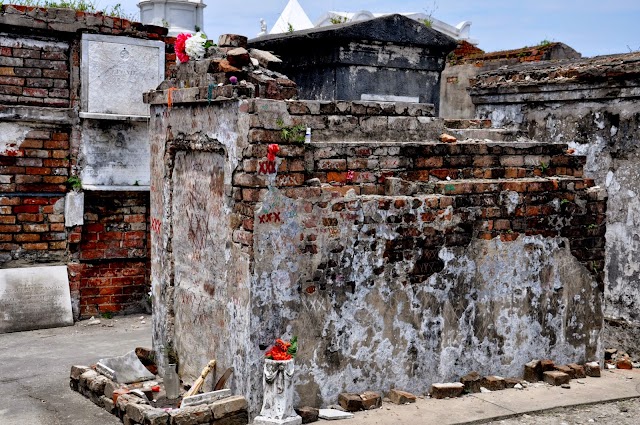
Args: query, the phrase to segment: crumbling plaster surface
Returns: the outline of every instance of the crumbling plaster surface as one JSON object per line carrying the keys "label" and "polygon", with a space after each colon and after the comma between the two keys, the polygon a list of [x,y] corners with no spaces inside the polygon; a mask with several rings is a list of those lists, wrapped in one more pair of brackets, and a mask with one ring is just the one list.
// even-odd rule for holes
{"label": "crumbling plaster surface", "polygon": [[[594,276],[572,255],[569,239],[526,235],[506,231],[504,239],[479,240],[483,207],[473,192],[460,192],[460,204],[451,196],[434,193],[434,184],[421,184],[422,194],[414,196],[360,195],[344,186],[305,187],[300,167],[313,171],[313,149],[332,150],[329,142],[304,147],[283,142],[272,173],[259,165],[282,125],[294,124],[283,102],[238,101],[174,105],[171,109],[152,105],[151,133],[152,173],[151,189],[152,271],[154,306],[154,349],[166,344],[178,354],[182,381],[193,382],[208,359],[216,357],[219,371],[234,366],[231,389],[248,397],[254,417],[261,405],[263,352],[277,337],[300,337],[300,350],[296,362],[296,404],[318,406],[333,403],[339,391],[386,390],[395,385],[422,394],[432,382],[455,380],[471,370],[519,377],[522,365],[535,357],[549,357],[559,362],[580,362],[597,358],[600,351],[601,293]],[[548,201],[556,232],[566,227],[569,236],[581,225],[594,224],[598,211],[586,211],[587,206],[597,207],[585,190],[591,184],[576,178],[584,189],[575,189],[560,179],[547,190],[557,190]],[[490,197],[511,216],[526,205],[529,184],[533,193],[543,187],[527,180]],[[560,207],[562,194],[574,195],[582,217],[572,224],[563,220]],[[367,140],[383,146],[384,132],[370,134]],[[359,134],[356,128],[344,138],[328,131],[313,134],[330,134],[342,141]],[[531,230],[535,233],[540,220],[534,219]],[[371,118],[362,120],[361,129]]]}
{"label": "crumbling plaster surface", "polygon": [[531,138],[566,143],[579,154],[587,155],[587,162],[584,169],[586,176],[594,178],[597,184],[607,189],[608,194],[607,215],[605,281],[605,316],[619,318],[639,323],[640,319],[640,201],[639,197],[640,165],[640,112],[629,102],[617,102],[611,105],[594,102],[584,102],[576,109],[575,105],[549,104],[525,107],[521,115]]}
{"label": "crumbling plaster surface", "polygon": [[[600,66],[591,71],[591,78],[579,82],[530,84],[526,86],[504,84],[500,87],[479,89],[472,93],[478,118],[492,119],[494,126],[520,130],[532,139],[554,143],[566,143],[580,155],[586,155],[585,176],[592,178],[608,191],[606,244],[605,287],[605,316],[640,323],[640,205],[638,197],[640,176],[640,112],[638,100],[640,93],[637,80],[624,81],[624,68],[620,74],[620,81],[600,82],[600,75],[606,71],[607,66]],[[625,63],[624,58],[620,60],[612,57],[611,63]],[[485,81],[493,77],[489,74]]]}
{"label": "crumbling plaster surface", "polygon": [[32,129],[23,125],[7,122],[0,122],[0,154],[4,156],[18,156],[20,147],[26,136]]}
{"label": "crumbling plaster surface", "polygon": [[246,378],[243,367],[249,341],[248,305],[249,301],[249,254],[233,243],[230,221],[231,206],[230,201],[232,171],[238,166],[239,153],[245,145],[248,123],[238,119],[238,101],[224,103],[221,108],[202,108],[198,116],[198,127],[204,129],[194,133],[195,121],[193,109],[172,108],[164,113],[152,110],[152,191],[151,207],[152,223],[152,288],[154,315],[154,348],[159,355],[161,346],[168,347],[178,354],[180,375],[185,382],[193,382],[210,359],[218,359],[218,371],[234,366],[236,373],[231,385],[234,392],[247,393]]}
{"label": "crumbling plaster surface", "polygon": [[[454,381],[472,370],[506,376],[520,376],[523,364],[537,357],[549,357],[560,363],[596,359],[601,326],[601,295],[592,276],[572,255],[565,239],[521,236],[514,242],[474,240],[468,247],[442,247],[438,253],[443,269],[420,283],[409,283],[409,274],[422,254],[417,248],[413,257],[394,263],[384,260],[385,243],[400,236],[387,222],[386,212],[378,209],[378,196],[346,197],[352,206],[334,232],[317,234],[317,254],[300,254],[300,235],[321,212],[307,203],[288,199],[275,189],[270,189],[256,214],[254,243],[256,259],[252,289],[252,334],[259,344],[269,344],[269,338],[284,332],[286,336],[299,335],[300,341],[297,382],[297,404],[328,405],[341,391],[386,390],[393,386],[424,394],[432,382]],[[440,231],[460,221],[460,217],[445,215],[429,224]],[[259,216],[278,211],[281,222],[260,223]],[[308,284],[314,280],[327,287],[320,291]],[[252,371],[257,372],[260,359],[254,359]],[[253,405],[259,401],[259,395],[251,394]],[[252,380],[260,379],[256,372]]]}

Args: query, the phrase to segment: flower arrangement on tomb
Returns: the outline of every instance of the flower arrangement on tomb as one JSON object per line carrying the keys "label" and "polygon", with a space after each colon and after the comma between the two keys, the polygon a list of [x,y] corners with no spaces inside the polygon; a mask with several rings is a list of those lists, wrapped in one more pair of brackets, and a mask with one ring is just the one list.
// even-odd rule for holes
{"label": "flower arrangement on tomb", "polygon": [[290,360],[296,356],[298,347],[297,340],[297,336],[295,336],[289,341],[285,341],[281,339],[276,339],[275,343],[265,354],[265,358],[278,361],[283,361]]}
{"label": "flower arrangement on tomb", "polygon": [[191,59],[196,60],[200,60],[204,58],[207,48],[213,46],[212,42],[208,40],[206,34],[199,31],[193,35],[189,33],[181,33],[177,35],[175,45],[176,56],[179,63],[186,63]]}

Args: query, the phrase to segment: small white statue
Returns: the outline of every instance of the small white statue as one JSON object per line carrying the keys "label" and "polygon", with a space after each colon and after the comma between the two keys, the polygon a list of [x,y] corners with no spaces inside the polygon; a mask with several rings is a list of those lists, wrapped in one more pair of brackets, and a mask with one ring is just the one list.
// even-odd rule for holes
{"label": "small white statue", "polygon": [[266,21],[262,18],[260,20],[260,26],[261,32],[256,36],[262,36],[267,34],[267,25]]}
{"label": "small white statue", "polygon": [[302,421],[301,417],[297,415],[293,408],[293,384],[292,380],[294,372],[294,360],[276,361],[267,359],[265,362],[263,376],[263,384],[264,392],[262,409],[260,415],[254,419],[254,425],[300,425]]}

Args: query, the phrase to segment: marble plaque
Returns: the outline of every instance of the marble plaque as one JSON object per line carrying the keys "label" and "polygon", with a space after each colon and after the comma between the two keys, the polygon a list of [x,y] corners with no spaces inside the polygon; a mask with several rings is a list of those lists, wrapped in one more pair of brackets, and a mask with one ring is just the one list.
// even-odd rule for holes
{"label": "marble plaque", "polygon": [[0,270],[0,334],[4,333],[65,326],[73,325],[73,320],[68,277],[66,266],[52,266],[50,267],[39,267],[4,269]]}
{"label": "marble plaque", "polygon": [[149,116],[149,106],[144,104],[142,98],[142,93],[156,88],[164,79],[165,51],[165,44],[160,41],[135,39],[131,38],[92,34],[82,34],[82,58],[81,62],[82,88],[82,111],[87,113],[102,114],[113,114],[131,116]]}
{"label": "marble plaque", "polygon": [[148,188],[150,181],[150,153],[148,137],[148,124],[144,122],[125,122],[94,120],[82,120],[82,140],[81,149],[84,166],[81,171],[81,178],[83,186],[86,190],[90,186],[137,188]]}

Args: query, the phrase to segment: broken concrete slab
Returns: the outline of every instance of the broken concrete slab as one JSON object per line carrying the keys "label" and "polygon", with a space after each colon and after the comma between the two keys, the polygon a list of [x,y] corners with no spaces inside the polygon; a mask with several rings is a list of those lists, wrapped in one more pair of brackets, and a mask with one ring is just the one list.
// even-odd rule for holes
{"label": "broken concrete slab", "polygon": [[230,389],[224,389],[216,391],[198,394],[188,397],[183,398],[181,406],[182,407],[194,406],[202,404],[208,404],[221,399],[229,397],[232,395]]}
{"label": "broken concrete slab", "polygon": [[347,412],[340,411],[335,409],[319,409],[318,416],[321,419],[330,420],[334,420],[349,419],[354,417],[354,414]]}
{"label": "broken concrete slab", "polygon": [[134,350],[122,356],[103,359],[98,360],[98,365],[104,366],[112,371],[114,375],[111,379],[112,379],[119,383],[133,383],[155,379],[155,375],[151,374],[140,361]]}
{"label": "broken concrete slab", "polygon": [[0,270],[0,334],[5,333],[66,326],[74,325],[67,270],[66,266],[14,268]]}

